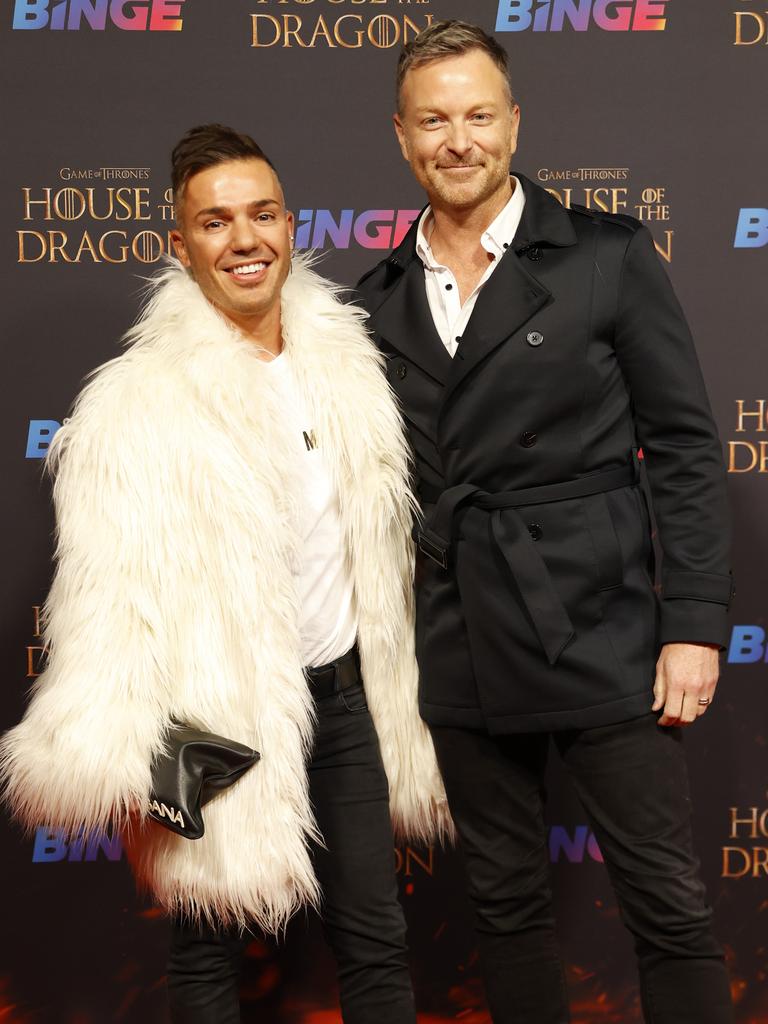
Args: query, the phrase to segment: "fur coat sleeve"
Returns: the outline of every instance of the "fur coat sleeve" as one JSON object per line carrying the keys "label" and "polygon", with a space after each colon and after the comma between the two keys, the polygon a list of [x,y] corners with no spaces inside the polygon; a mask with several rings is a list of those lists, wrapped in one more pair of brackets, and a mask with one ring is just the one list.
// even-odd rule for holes
{"label": "fur coat sleeve", "polygon": [[47,462],[55,476],[54,493],[57,527],[56,572],[44,609],[44,634],[48,655],[47,667],[33,686],[31,703],[22,723],[2,739],[2,769],[7,795],[17,817],[31,829],[43,823],[58,826],[69,832],[99,830],[124,823],[130,811],[144,810],[149,789],[149,767],[152,754],[158,750],[168,710],[168,651],[164,633],[163,594],[157,561],[135,559],[136,550],[169,535],[169,516],[157,505],[140,499],[153,491],[155,469],[149,461],[132,460],[120,437],[123,431],[135,433],[133,382],[122,392],[120,403],[109,408],[109,397],[126,374],[118,361],[101,370],[97,385],[85,390],[71,419],[57,432]]}

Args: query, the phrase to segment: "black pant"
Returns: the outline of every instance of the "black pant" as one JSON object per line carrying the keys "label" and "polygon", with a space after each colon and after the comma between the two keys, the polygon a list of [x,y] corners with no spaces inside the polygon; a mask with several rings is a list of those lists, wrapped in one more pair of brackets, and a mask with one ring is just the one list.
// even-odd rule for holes
{"label": "black pant", "polygon": [[[710,932],[710,914],[691,843],[689,786],[679,730],[659,728],[653,714],[616,725],[551,734],[588,814],[614,888],[623,921],[634,937],[640,972],[643,1013],[648,1024],[727,1024],[733,1020],[728,981],[721,950]],[[490,736],[484,732],[433,726],[432,732],[451,810],[465,850],[487,997],[494,1024],[563,1024],[569,1020],[568,1001],[552,916],[547,837],[543,817],[543,779],[550,734]]]}
{"label": "black pant", "polygon": [[[404,917],[398,899],[387,784],[376,734],[360,684],[316,701],[317,723],[314,751],[308,771],[311,801],[327,848],[313,847],[315,870],[323,892],[321,916],[325,936],[337,960],[342,1013],[345,1024],[415,1024],[416,1018],[407,961]],[[197,928],[176,920],[172,926],[168,981],[173,1024],[237,1024],[240,1020],[238,989],[241,961],[251,936]]]}

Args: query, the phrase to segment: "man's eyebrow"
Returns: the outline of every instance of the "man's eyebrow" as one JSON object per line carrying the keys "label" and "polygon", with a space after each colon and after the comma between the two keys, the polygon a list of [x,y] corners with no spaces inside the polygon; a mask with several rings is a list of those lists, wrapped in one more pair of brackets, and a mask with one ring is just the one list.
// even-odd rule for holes
{"label": "man's eyebrow", "polygon": [[[225,206],[213,206],[198,211],[195,215],[196,218],[204,216],[224,216],[230,214],[230,208]],[[269,206],[275,206],[279,207],[280,203],[276,200],[268,198],[255,200],[247,205],[249,209],[255,208],[260,209]]]}
{"label": "man's eyebrow", "polygon": [[[440,112],[440,107],[437,105],[424,105],[415,107],[415,111],[419,114],[428,113],[436,113]],[[498,101],[487,99],[489,100],[482,100],[472,105],[471,109],[476,109],[494,107],[498,106]]]}

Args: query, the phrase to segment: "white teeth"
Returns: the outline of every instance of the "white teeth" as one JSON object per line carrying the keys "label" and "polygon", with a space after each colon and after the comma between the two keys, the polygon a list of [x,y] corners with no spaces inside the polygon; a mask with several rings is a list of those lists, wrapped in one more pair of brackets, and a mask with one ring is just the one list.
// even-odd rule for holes
{"label": "white teeth", "polygon": [[243,276],[258,273],[266,267],[266,263],[261,262],[251,264],[232,268],[232,273],[239,276]]}

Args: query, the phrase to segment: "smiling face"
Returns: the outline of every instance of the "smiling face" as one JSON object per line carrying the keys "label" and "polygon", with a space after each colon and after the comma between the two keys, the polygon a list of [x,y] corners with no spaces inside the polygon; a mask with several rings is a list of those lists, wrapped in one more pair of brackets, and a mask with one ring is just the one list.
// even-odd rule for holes
{"label": "smiling face", "polygon": [[473,49],[458,56],[439,59],[411,68],[404,77],[400,97],[400,112],[393,118],[402,152],[434,208],[465,210],[491,203],[509,193],[510,162],[516,148],[520,109],[512,102],[508,82],[490,57],[480,49]]}
{"label": "smiling face", "polygon": [[177,256],[192,275],[208,300],[246,334],[260,337],[279,332],[281,290],[289,271],[293,229],[293,215],[286,211],[282,189],[276,175],[265,161],[255,158],[226,161],[198,172],[188,179],[177,202],[178,229],[171,234]]}

